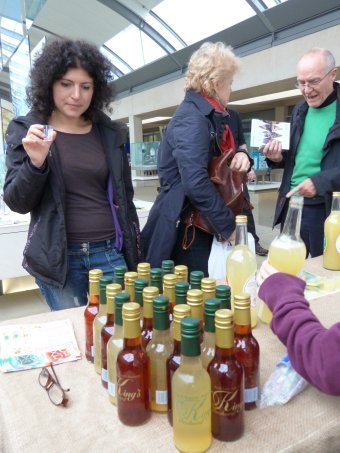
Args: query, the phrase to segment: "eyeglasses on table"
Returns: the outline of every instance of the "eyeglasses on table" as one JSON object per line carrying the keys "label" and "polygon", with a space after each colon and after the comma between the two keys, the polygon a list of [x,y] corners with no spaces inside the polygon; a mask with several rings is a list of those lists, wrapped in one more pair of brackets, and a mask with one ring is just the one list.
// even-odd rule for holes
{"label": "eyeglasses on table", "polygon": [[42,368],[38,378],[39,383],[46,391],[50,400],[53,404],[57,406],[61,405],[66,406],[68,402],[68,399],[65,393],[70,391],[70,389],[64,389],[61,385],[57,376],[54,368],[52,364],[50,366],[51,371],[50,372],[47,366]]}

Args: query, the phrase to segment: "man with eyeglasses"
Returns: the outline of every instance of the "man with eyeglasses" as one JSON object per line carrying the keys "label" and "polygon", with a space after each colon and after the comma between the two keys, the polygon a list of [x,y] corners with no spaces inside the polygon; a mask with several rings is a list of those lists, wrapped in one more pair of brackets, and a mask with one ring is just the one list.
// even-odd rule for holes
{"label": "man with eyeglasses", "polygon": [[275,212],[274,225],[279,224],[283,225],[287,212],[289,199],[295,192],[304,198],[301,226],[301,236],[306,245],[307,253],[315,257],[323,254],[324,222],[331,209],[332,191],[340,191],[340,84],[335,82],[337,70],[334,57],[330,51],[320,48],[313,48],[304,54],[297,64],[297,80],[296,84],[305,99],[294,108],[291,120],[290,150],[282,150],[281,142],[273,139],[263,148],[263,152],[267,159],[268,165],[272,168],[284,168],[284,170]]}

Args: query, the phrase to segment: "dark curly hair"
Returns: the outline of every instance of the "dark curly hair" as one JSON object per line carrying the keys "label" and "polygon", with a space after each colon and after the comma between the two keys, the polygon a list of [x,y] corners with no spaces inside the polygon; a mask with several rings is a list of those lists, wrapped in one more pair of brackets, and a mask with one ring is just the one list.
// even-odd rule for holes
{"label": "dark curly hair", "polygon": [[94,86],[94,90],[91,104],[87,110],[83,115],[84,118],[94,120],[97,112],[108,106],[114,98],[115,92],[113,84],[112,66],[109,60],[100,52],[98,48],[85,41],[64,39],[54,41],[48,44],[37,57],[30,71],[30,82],[26,89],[27,97],[27,103],[31,108],[37,112],[46,120],[51,116],[54,107],[53,94],[53,86],[54,82],[61,79],[70,68],[82,68],[93,78]]}

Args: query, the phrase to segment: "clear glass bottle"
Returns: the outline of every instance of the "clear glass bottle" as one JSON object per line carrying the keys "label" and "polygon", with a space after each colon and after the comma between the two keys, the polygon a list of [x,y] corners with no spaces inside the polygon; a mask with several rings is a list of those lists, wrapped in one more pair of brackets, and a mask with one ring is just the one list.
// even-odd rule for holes
{"label": "clear glass bottle", "polygon": [[203,343],[204,331],[204,315],[203,296],[203,292],[198,289],[190,289],[187,293],[187,303],[191,309],[191,316],[199,320],[200,328],[200,342]]}
{"label": "clear glass bottle", "polygon": [[234,339],[235,355],[238,361],[242,364],[244,371],[244,394],[245,410],[250,410],[256,408],[259,397],[259,393],[260,351],[259,345],[254,335],[253,337],[251,326],[250,303],[250,299],[248,295],[235,295],[234,300]]}
{"label": "clear glass bottle", "polygon": [[201,271],[191,271],[190,274],[190,289],[201,289],[201,281],[203,277],[204,279],[204,273]]}
{"label": "clear glass bottle", "polygon": [[173,308],[175,304],[175,293],[176,275],[172,273],[169,273],[163,276],[163,295],[169,298],[170,308],[169,317],[171,323],[172,320]]}
{"label": "clear glass bottle", "polygon": [[114,283],[122,285],[121,286],[122,290],[124,290],[124,276],[125,274],[128,270],[126,266],[124,265],[119,265],[114,268]]}
{"label": "clear glass bottle", "polygon": [[201,281],[201,289],[203,293],[203,301],[204,301],[211,298],[215,298],[216,296],[216,280],[212,278],[204,277]]}
{"label": "clear glass bottle", "polygon": [[251,295],[251,311],[252,327],[255,327],[257,322],[256,299],[257,288],[256,281],[257,264],[255,255],[249,248],[248,244],[247,221],[247,217],[244,215],[238,215],[236,218],[236,237],[235,246],[227,258],[227,281],[231,288],[231,304],[233,310],[233,298],[235,294],[239,294],[246,293]]}
{"label": "clear glass bottle", "polygon": [[173,351],[167,359],[166,364],[167,381],[168,395],[168,419],[170,424],[172,425],[172,401],[171,386],[172,378],[174,373],[180,365],[181,353],[181,320],[185,317],[191,316],[191,310],[189,306],[185,304],[179,304],[174,307],[173,320]]}
{"label": "clear glass bottle", "polygon": [[216,340],[215,351],[215,356],[208,366],[208,370],[211,380],[212,422],[212,433],[214,437],[222,441],[233,441],[238,439],[243,435],[244,429],[244,397],[243,393],[244,383],[244,374],[243,367],[235,357],[234,342],[234,333],[233,314],[231,310],[223,309],[215,311],[215,336]]}
{"label": "clear glass bottle", "polygon": [[159,290],[159,294],[163,294],[163,272],[161,268],[151,268],[150,273],[150,286],[157,287]]}
{"label": "clear glass bottle", "polygon": [[216,298],[220,299],[221,303],[221,309],[231,309],[231,300],[230,302],[231,295],[231,291],[230,286],[226,285],[217,285],[216,288]]}
{"label": "clear glass bottle", "polygon": [[99,310],[93,321],[93,331],[94,353],[94,365],[95,371],[99,374],[101,374],[101,331],[106,321],[107,309],[106,301],[107,303],[106,294],[106,286],[112,282],[113,278],[109,276],[102,276],[99,281],[100,293]]}
{"label": "clear glass bottle", "polygon": [[141,343],[140,310],[140,305],[134,302],[123,304],[123,324],[124,340],[123,349],[118,353],[117,360],[117,410],[120,421],[124,424],[131,426],[140,425],[148,421],[151,415],[150,404],[150,363],[149,358]]}
{"label": "clear glass bottle", "polygon": [[151,381],[151,386],[150,390],[151,394],[151,410],[158,412],[167,412],[168,397],[166,374],[166,361],[173,349],[173,343],[170,336],[169,305],[169,299],[165,296],[157,296],[153,298],[153,331],[152,338],[146,348],[147,353],[150,359]]}
{"label": "clear glass bottle", "polygon": [[324,242],[323,265],[324,268],[332,270],[340,270],[340,192],[333,192],[332,205],[330,214],[327,218],[325,222],[324,229]]}
{"label": "clear glass bottle", "polygon": [[174,267],[174,273],[176,276],[176,281],[179,282],[187,282],[188,280],[188,267],[185,265],[178,265]]}
{"label": "clear glass bottle", "polygon": [[151,285],[150,284],[150,272],[151,268],[150,263],[144,262],[142,263],[138,263],[137,267],[138,279],[143,279],[147,280],[147,286]]}
{"label": "clear glass bottle", "polygon": [[112,403],[116,405],[116,396],[117,382],[116,365],[118,353],[123,349],[123,329],[122,308],[124,304],[130,302],[130,294],[122,292],[115,295],[114,312],[115,326],[113,334],[108,343],[107,347],[107,351],[108,379],[108,388],[109,398]]}
{"label": "clear glass bottle", "polygon": [[216,298],[207,299],[204,303],[204,336],[203,341],[201,347],[201,357],[203,368],[207,369],[210,362],[214,356],[215,352],[215,312],[221,308],[221,301]]}
{"label": "clear glass bottle", "polygon": [[159,291],[158,287],[147,286],[143,290],[143,302],[144,306],[143,313],[143,320],[142,329],[141,333],[142,345],[145,349],[152,338],[153,332],[153,298],[159,295]]}
{"label": "clear glass bottle", "polygon": [[100,277],[103,277],[103,272],[99,269],[93,269],[89,271],[89,297],[88,304],[85,309],[84,313],[85,331],[85,355],[87,360],[93,363],[94,361],[94,350],[93,327],[93,322],[95,317],[99,311],[99,302],[100,296],[99,283]]}
{"label": "clear glass bottle", "polygon": [[207,371],[203,368],[200,357],[200,327],[199,322],[196,318],[186,317],[181,322],[181,362],[179,367],[175,372],[172,379],[173,426],[173,430],[175,447],[180,451],[186,453],[192,453],[205,452],[210,446],[212,440],[211,431],[211,383]]}
{"label": "clear glass bottle", "polygon": [[186,304],[186,299],[187,293],[189,289],[189,283],[187,282],[176,282],[175,287],[175,305],[184,304]]}
{"label": "clear glass bottle", "polygon": [[126,272],[124,275],[124,286],[125,292],[129,293],[131,302],[134,302],[135,300],[135,290],[134,285],[135,281],[138,277],[138,276],[137,272],[132,271],[130,272]]}
{"label": "clear glass bottle", "polygon": [[101,375],[102,385],[106,388],[108,388],[107,349],[108,342],[113,334],[114,330],[114,303],[116,295],[121,292],[121,285],[114,283],[106,286],[107,308],[107,314],[106,321],[101,331]]}

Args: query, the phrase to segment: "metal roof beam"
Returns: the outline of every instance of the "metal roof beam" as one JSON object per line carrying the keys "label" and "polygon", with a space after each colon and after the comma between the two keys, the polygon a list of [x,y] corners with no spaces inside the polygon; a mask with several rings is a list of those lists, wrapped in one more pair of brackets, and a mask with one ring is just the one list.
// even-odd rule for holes
{"label": "metal roof beam", "polygon": [[260,0],[246,0],[247,2],[256,13],[259,18],[266,27],[272,34],[276,32],[273,26],[263,12],[268,7]]}

